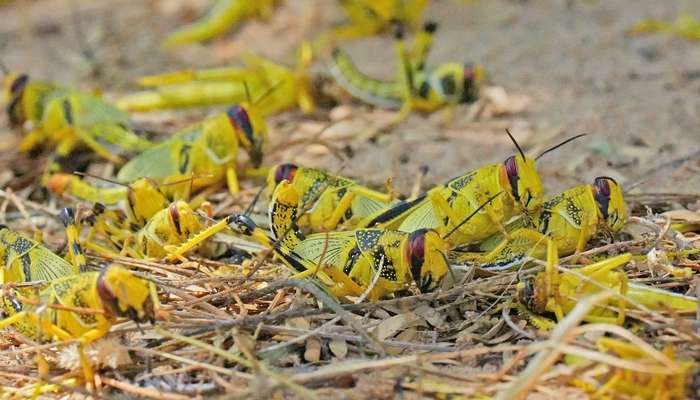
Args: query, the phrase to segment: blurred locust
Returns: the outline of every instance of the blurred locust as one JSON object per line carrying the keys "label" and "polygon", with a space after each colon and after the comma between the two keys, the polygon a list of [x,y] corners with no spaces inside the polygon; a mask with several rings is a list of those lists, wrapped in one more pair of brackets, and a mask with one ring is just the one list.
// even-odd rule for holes
{"label": "blurred locust", "polygon": [[77,339],[80,360],[86,383],[93,384],[94,373],[84,350],[86,345],[106,335],[118,317],[125,317],[138,322],[149,321],[154,322],[159,305],[154,284],[136,276],[121,266],[111,265],[99,272],[85,272],[52,279],[39,293],[32,295],[24,290],[21,294],[8,288],[4,288],[4,297],[11,306],[7,310],[10,316],[0,322],[0,329],[12,325],[22,334],[35,339],[50,339],[66,340]]}
{"label": "blurred locust", "polygon": [[476,261],[484,268],[494,268],[501,269],[508,268],[527,255],[536,258],[543,259],[546,255],[546,238],[550,239],[556,244],[559,255],[566,255],[583,251],[589,240],[598,232],[613,234],[621,230],[627,218],[627,209],[621,188],[614,179],[607,177],[597,177],[591,185],[576,186],[544,202],[541,208],[535,212],[520,217],[506,226],[507,238],[501,233],[496,233],[478,246],[481,253],[452,253],[461,262],[468,260]]}
{"label": "blurred locust", "polygon": [[260,115],[264,117],[298,105],[304,112],[311,112],[315,109],[307,69],[312,57],[309,43],[304,43],[299,47],[296,68],[292,69],[260,57],[248,54],[243,57],[245,66],[179,71],[158,75],[142,77],[139,81],[139,85],[148,89],[128,95],[118,100],[116,104],[120,109],[130,111],[149,111],[154,110],[247,102],[251,103],[251,96],[256,99],[254,103]]}
{"label": "blurred locust", "polygon": [[411,51],[406,50],[401,29],[397,30],[395,47],[397,52],[398,70],[396,78],[391,81],[382,81],[371,78],[362,73],[350,59],[348,55],[338,48],[334,49],[331,72],[337,82],[352,95],[365,102],[382,108],[401,109],[395,122],[405,119],[412,110],[431,111],[447,106],[451,108],[458,103],[472,103],[478,99],[479,88],[484,79],[484,72],[482,67],[469,64],[445,63],[432,70],[427,70],[425,63],[437,25],[433,23],[427,23],[422,31],[418,33]]}
{"label": "blurred locust", "polygon": [[199,19],[189,24],[179,28],[175,31],[169,34],[164,43],[165,47],[170,47],[203,41],[221,35],[247,19],[255,18],[268,19],[274,8],[281,1],[277,0],[258,0],[254,1],[240,0],[213,0],[211,5],[207,13]]}
{"label": "blurred locust", "polygon": [[571,381],[572,385],[581,388],[590,394],[591,398],[599,399],[608,398],[631,398],[647,400],[674,399],[682,399],[687,397],[687,386],[691,380],[690,375],[698,363],[691,360],[677,360],[675,348],[671,345],[665,346],[661,351],[650,346],[609,337],[602,336],[597,339],[596,344],[597,350],[606,355],[615,357],[624,363],[609,363],[591,360],[575,356],[566,356],[566,362],[584,372]]}
{"label": "blurred locust", "polygon": [[626,253],[579,268],[559,272],[557,268],[558,262],[557,245],[551,240],[547,239],[547,264],[544,271],[523,280],[517,285],[517,296],[519,303],[523,305],[532,322],[540,328],[553,327],[552,323],[540,315],[547,313],[553,313],[557,321],[561,321],[576,305],[578,301],[589,295],[605,290],[613,291],[617,295],[609,298],[606,303],[597,305],[583,320],[589,322],[611,323],[620,325],[625,322],[626,309],[643,307],[654,311],[671,310],[678,312],[697,312],[698,302],[696,298],[640,284],[630,283],[625,272],[617,269],[628,263],[632,259],[632,254]]}
{"label": "blurred locust", "polygon": [[700,40],[700,20],[692,14],[685,13],[681,13],[674,21],[670,23],[652,19],[645,19],[633,25],[628,31],[631,34],[637,35],[655,32],[660,32],[669,33],[683,37],[687,39],[696,41]]}
{"label": "blurred locust", "polygon": [[400,23],[405,26],[413,28],[418,25],[428,0],[338,0],[348,19],[348,22],[321,35],[315,44],[317,48],[322,48],[337,41],[353,39],[374,35],[390,28],[393,23]]}
{"label": "blurred locust", "polygon": [[239,145],[247,152],[253,165],[257,167],[262,162],[263,148],[267,140],[267,126],[255,106],[234,105],[225,112],[218,114],[186,128],[164,141],[154,146],[132,159],[119,170],[117,179],[122,182],[132,182],[140,178],[150,178],[161,184],[192,178],[191,188],[195,190],[216,185],[226,180],[230,193],[235,194],[240,190],[236,169]]}
{"label": "blurred locust", "polygon": [[50,83],[38,81],[30,81],[28,75],[7,73],[4,82],[4,94],[7,104],[7,112],[12,125],[21,126],[27,121],[31,122],[32,129],[24,138],[18,149],[28,152],[43,144],[54,147],[58,156],[67,156],[79,145],[86,146],[103,158],[118,164],[123,163],[122,156],[127,153],[135,153],[143,151],[150,147],[151,143],[135,133],[126,114],[96,96],[73,89],[66,88]]}
{"label": "blurred locust", "polygon": [[[106,187],[93,186],[74,174],[54,173],[48,179],[46,185],[53,193],[60,195],[69,194],[82,200],[105,205],[111,205],[123,203],[126,213],[127,221],[134,226],[143,226],[150,218],[169,204],[169,197],[161,190],[161,186],[149,178],[139,178],[129,185],[114,181],[108,181],[114,186]],[[188,183],[192,179],[187,179],[182,183]]]}
{"label": "blurred locust", "polygon": [[24,283],[38,281],[48,282],[61,277],[76,274],[86,269],[86,261],[80,244],[73,209],[65,208],[60,211],[59,216],[66,228],[68,255],[69,260],[60,257],[35,240],[26,237],[10,229],[6,226],[0,224],[0,257],[4,264],[0,271],[0,284],[4,285],[9,284]]}
{"label": "blurred locust", "polygon": [[[544,151],[534,159],[527,157],[510,133],[506,131],[518,150],[520,154],[508,157],[503,163],[487,165],[452,179],[445,184],[436,186],[414,200],[400,202],[360,223],[361,227],[379,227],[409,232],[424,228],[434,229],[442,236],[453,229],[459,224],[459,228],[449,239],[449,246],[453,248],[485,239],[499,230],[505,232],[504,224],[518,213],[533,213],[541,207],[544,191],[541,180],[534,163],[545,154],[572,140],[584,135],[577,135]],[[466,224],[460,224],[464,216],[472,213],[494,195],[501,192],[505,194],[486,205],[483,210]]]}
{"label": "blurred locust", "polygon": [[332,175],[326,171],[319,169],[300,167],[294,164],[287,163],[277,165],[270,170],[267,180],[267,192],[271,198],[276,186],[281,182],[287,180],[301,197],[301,208],[308,211],[301,214],[298,222],[300,226],[309,226],[312,232],[328,231],[336,228],[339,224],[351,228],[358,222],[371,215],[395,203],[392,192],[387,194],[372,190],[344,177]]}

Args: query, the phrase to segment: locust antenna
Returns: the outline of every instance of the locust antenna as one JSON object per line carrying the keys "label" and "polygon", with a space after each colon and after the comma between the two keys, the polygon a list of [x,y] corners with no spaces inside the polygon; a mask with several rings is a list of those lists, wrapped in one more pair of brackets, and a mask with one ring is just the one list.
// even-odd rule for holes
{"label": "locust antenna", "polygon": [[251,214],[258,200],[262,193],[265,188],[264,184],[257,192],[252,201],[246,209],[243,215],[247,216]]}
{"label": "locust antenna", "polygon": [[243,83],[244,88],[246,96],[247,101],[250,105],[252,103],[251,96],[248,84],[247,85],[247,81],[244,80],[242,83]]}
{"label": "locust antenna", "polygon": [[441,239],[445,240],[446,239],[463,225],[467,222],[480,211],[488,204],[490,203],[497,197],[503,193],[503,191],[501,191],[490,197],[487,201],[482,204],[475,210],[457,225]]}
{"label": "locust antenna", "polygon": [[204,178],[210,178],[214,175],[209,174],[201,175],[194,175],[194,174],[189,177],[178,180],[160,184],[157,185],[160,187],[169,186],[181,184],[182,183],[191,182],[197,179]]}
{"label": "locust antenna", "polygon": [[280,87],[286,83],[286,81],[282,80],[271,86],[256,99],[255,100],[252,104],[254,105],[258,105],[259,104],[273,93]]}
{"label": "locust antenna", "polygon": [[514,144],[521,156],[522,156],[523,160],[525,160],[525,155],[523,151],[507,127],[505,130],[507,134],[511,140]]}
{"label": "locust antenna", "polygon": [[129,188],[131,188],[132,187],[128,184],[111,179],[102,177],[100,176],[85,172],[75,171],[72,173],[79,176],[87,177],[99,180],[117,185]]}
{"label": "locust antenna", "polygon": [[535,160],[539,160],[541,157],[550,152],[570,142],[579,138],[588,135],[585,133],[571,137],[545,150],[536,157]]}

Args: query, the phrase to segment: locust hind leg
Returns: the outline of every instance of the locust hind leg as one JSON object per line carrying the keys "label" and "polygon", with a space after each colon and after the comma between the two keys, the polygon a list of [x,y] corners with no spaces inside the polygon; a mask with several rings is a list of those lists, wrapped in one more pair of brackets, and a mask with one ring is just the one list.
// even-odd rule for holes
{"label": "locust hind leg", "polygon": [[97,327],[86,332],[78,338],[78,349],[81,365],[86,383],[90,387],[94,387],[95,382],[94,377],[94,371],[85,351],[85,348],[88,344],[93,342],[100,338],[104,337],[108,332],[111,326],[109,323],[101,323]]}
{"label": "locust hind leg", "polygon": [[59,213],[59,217],[64,225],[67,239],[69,258],[75,269],[75,272],[83,272],[87,270],[87,262],[80,243],[80,231],[75,222],[75,215],[72,208],[63,208]]}
{"label": "locust hind leg", "polygon": [[240,186],[236,170],[235,171],[235,166],[230,166],[226,168],[226,173],[227,185],[230,193],[235,196],[240,192]]}
{"label": "locust hind leg", "polygon": [[40,145],[43,142],[48,138],[44,130],[40,128],[35,128],[25,135],[20,143],[19,148],[20,151],[26,153],[30,152]]}
{"label": "locust hind leg", "polygon": [[332,230],[336,228],[340,221],[345,215],[347,211],[351,206],[352,202],[355,198],[356,194],[352,191],[348,190],[342,197],[330,217],[324,221],[323,226],[326,231]]}
{"label": "locust hind leg", "polygon": [[170,261],[179,260],[184,260],[183,254],[195,248],[212,236],[227,228],[230,222],[230,218],[228,217],[224,219],[198,233],[194,236],[190,238],[185,242],[177,246],[169,245],[164,246],[165,250],[169,253],[166,259]]}
{"label": "locust hind leg", "polygon": [[599,283],[619,293],[616,299],[618,309],[617,316],[613,318],[604,319],[608,317],[588,317],[592,319],[598,319],[603,318],[602,322],[606,322],[621,325],[625,322],[627,302],[624,297],[627,293],[628,289],[628,281],[625,273],[614,273],[613,270],[627,263],[631,258],[631,254],[622,254],[615,257],[598,262],[581,268],[578,272]]}

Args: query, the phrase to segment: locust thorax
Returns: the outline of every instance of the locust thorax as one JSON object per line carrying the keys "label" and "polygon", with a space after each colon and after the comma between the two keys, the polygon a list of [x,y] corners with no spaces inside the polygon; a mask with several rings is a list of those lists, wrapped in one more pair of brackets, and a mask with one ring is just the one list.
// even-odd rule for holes
{"label": "locust thorax", "polygon": [[144,225],[149,220],[158,212],[168,206],[168,200],[161,191],[157,183],[151,179],[147,178],[139,178],[127,187],[127,202],[128,210],[133,221],[140,225]]}

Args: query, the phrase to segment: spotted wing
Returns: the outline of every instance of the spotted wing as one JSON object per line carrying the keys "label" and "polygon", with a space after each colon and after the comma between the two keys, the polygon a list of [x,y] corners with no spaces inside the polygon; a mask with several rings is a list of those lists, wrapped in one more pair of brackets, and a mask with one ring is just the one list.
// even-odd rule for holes
{"label": "spotted wing", "polygon": [[419,229],[426,228],[437,228],[439,225],[438,217],[432,205],[429,201],[425,201],[418,206],[411,212],[408,215],[397,229],[404,232],[412,232]]}
{"label": "spotted wing", "polygon": [[343,252],[356,241],[353,231],[341,232],[320,233],[311,235],[297,245],[293,250],[294,253],[303,258],[317,264],[322,261],[323,265],[338,266],[342,267],[343,262]]}
{"label": "spotted wing", "polygon": [[44,247],[39,246],[32,251],[32,279],[35,280],[50,281],[67,276],[79,273],[80,271],[76,269],[73,265]]}
{"label": "spotted wing", "polygon": [[353,216],[361,218],[364,218],[386,209],[389,207],[398,203],[398,201],[393,202],[389,204],[381,201],[365,197],[358,197],[353,199],[351,207]]}

